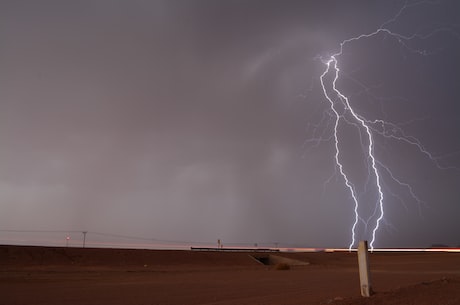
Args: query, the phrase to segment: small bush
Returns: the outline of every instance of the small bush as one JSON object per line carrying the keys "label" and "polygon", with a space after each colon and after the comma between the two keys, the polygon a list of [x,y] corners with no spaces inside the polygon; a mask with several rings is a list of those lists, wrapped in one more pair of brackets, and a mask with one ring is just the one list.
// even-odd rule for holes
{"label": "small bush", "polygon": [[288,270],[290,269],[290,265],[286,263],[279,263],[275,265],[275,270]]}

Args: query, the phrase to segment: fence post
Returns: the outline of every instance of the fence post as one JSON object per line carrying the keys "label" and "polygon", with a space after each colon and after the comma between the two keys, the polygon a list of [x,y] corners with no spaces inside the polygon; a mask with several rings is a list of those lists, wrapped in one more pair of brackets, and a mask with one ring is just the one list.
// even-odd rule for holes
{"label": "fence post", "polygon": [[361,295],[364,297],[368,297],[373,294],[370,277],[370,272],[368,260],[368,246],[367,241],[360,241],[358,247],[358,255],[359,273],[360,281]]}

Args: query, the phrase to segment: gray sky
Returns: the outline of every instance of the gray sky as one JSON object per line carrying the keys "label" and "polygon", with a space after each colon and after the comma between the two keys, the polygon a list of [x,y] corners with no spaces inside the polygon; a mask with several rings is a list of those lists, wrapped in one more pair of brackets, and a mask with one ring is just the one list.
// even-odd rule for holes
{"label": "gray sky", "polygon": [[[327,102],[322,94],[319,79],[326,66],[319,60],[337,52],[341,40],[373,31],[397,13],[405,1],[213,1],[209,0],[127,1],[1,1],[0,6],[0,230],[89,231],[167,240],[239,243],[271,242],[314,247],[348,247],[354,217],[353,203],[340,175],[334,175],[334,146]],[[399,125],[409,136],[416,137],[437,160],[438,166],[415,146],[377,136],[375,154],[399,180],[410,184],[420,203],[382,169],[386,217],[376,239],[379,247],[429,246],[433,243],[459,245],[460,171],[438,167],[460,167],[458,72],[460,68],[460,6],[455,0],[444,0],[434,4],[422,4],[407,9],[388,28],[403,35],[437,33],[425,39],[414,39],[406,47],[384,34],[348,45],[339,60],[342,76],[338,84],[358,112],[370,120],[383,119]],[[366,183],[367,172],[362,167],[362,148],[356,133],[352,129],[341,132],[343,160],[362,195],[362,215],[372,215],[374,187]],[[0,231],[0,242],[38,242],[33,232],[19,234]],[[369,232],[360,222],[359,238],[368,238]],[[427,56],[409,51],[425,49]],[[308,141],[321,136],[330,141]]]}

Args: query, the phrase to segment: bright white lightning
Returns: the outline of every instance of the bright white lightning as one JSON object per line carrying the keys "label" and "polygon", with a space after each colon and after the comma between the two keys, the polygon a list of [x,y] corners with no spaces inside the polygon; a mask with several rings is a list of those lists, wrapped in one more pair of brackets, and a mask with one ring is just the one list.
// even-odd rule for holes
{"label": "bright white lightning", "polygon": [[354,110],[351,106],[347,97],[340,92],[336,87],[336,83],[339,76],[339,70],[337,63],[336,55],[341,55],[337,54],[332,56],[326,63],[327,68],[320,77],[322,89],[325,96],[329,102],[332,110],[336,117],[334,129],[335,149],[335,161],[344,180],[346,185],[350,192],[354,202],[355,221],[352,227],[352,240],[349,246],[350,251],[356,241],[355,238],[355,230],[359,220],[359,212],[358,214],[359,202],[354,187],[350,180],[344,171],[343,166],[340,160],[340,153],[338,131],[338,127],[340,120],[344,118],[336,109],[335,103],[326,90],[324,78],[329,72],[330,74],[331,66],[334,72],[334,77],[332,83],[332,89],[335,93],[340,101],[344,105],[346,110],[350,112],[354,120],[365,129],[368,141],[367,154],[371,161],[372,169],[374,173],[379,195],[378,202],[380,213],[375,226],[372,232],[372,239],[370,243],[371,250],[373,249],[376,233],[379,227],[379,224],[384,215],[383,202],[384,196],[380,182],[380,175],[376,165],[376,159],[373,152],[374,148],[373,138],[370,127],[367,124]]}
{"label": "bright white lightning", "polygon": [[[351,105],[348,98],[336,87],[340,71],[338,58],[342,55],[344,47],[348,44],[379,35],[385,35],[393,38],[403,47],[413,53],[424,56],[428,54],[425,50],[413,49],[407,44],[414,39],[426,39],[442,31],[452,32],[455,36],[459,35],[448,28],[438,28],[425,35],[415,34],[407,36],[389,30],[387,26],[400,18],[404,11],[408,8],[427,3],[436,3],[429,1],[422,1],[410,4],[406,4],[399,10],[395,16],[384,23],[376,30],[367,34],[363,34],[344,40],[340,44],[339,51],[327,58],[322,60],[326,67],[320,78],[323,95],[329,103],[331,112],[329,113],[334,119],[333,135],[335,151],[334,161],[354,202],[354,221],[351,231],[351,242],[348,247],[350,251],[356,243],[356,230],[359,220],[363,221],[366,225],[371,218],[378,215],[372,231],[372,238],[369,247],[373,250],[380,224],[384,216],[384,194],[382,189],[380,168],[387,173],[393,181],[408,189],[410,194],[417,202],[421,202],[414,192],[409,184],[403,182],[394,176],[390,169],[375,157],[374,148],[374,133],[386,138],[404,142],[417,148],[419,152],[426,156],[440,169],[452,168],[440,166],[437,159],[423,146],[419,140],[411,136],[407,136],[397,125],[383,120],[369,120],[360,115]],[[376,209],[366,223],[359,214],[359,198],[352,182],[346,172],[346,168],[341,161],[339,126],[341,121],[353,125],[358,128],[362,144],[365,148],[370,169],[378,194]],[[317,144],[325,139],[321,138],[309,140]],[[333,75],[331,82],[326,79],[329,74]],[[338,107],[343,109],[341,114]]]}

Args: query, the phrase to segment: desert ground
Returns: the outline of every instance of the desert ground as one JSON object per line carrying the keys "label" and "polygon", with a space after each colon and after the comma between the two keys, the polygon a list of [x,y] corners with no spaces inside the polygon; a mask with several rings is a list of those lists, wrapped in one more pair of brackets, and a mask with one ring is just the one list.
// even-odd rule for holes
{"label": "desert ground", "polygon": [[[82,304],[140,305],[167,304],[317,304],[349,305],[360,304],[449,305],[460,304],[460,253],[435,253],[431,252],[403,253],[369,253],[372,283],[375,294],[369,298],[361,298],[356,253],[341,252],[285,253],[202,251],[65,248],[14,246],[0,246],[0,305],[33,304],[61,305]],[[288,270],[280,270],[280,262],[290,265]]]}

